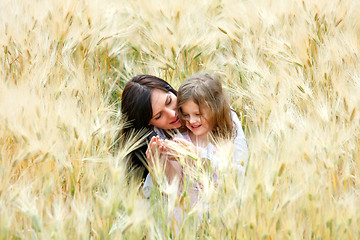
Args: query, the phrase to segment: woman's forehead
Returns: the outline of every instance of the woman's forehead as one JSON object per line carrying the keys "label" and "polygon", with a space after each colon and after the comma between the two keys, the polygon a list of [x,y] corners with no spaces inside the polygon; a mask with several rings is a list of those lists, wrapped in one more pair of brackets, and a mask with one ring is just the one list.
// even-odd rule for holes
{"label": "woman's forehead", "polygon": [[172,100],[173,98],[176,102],[176,96],[171,92],[166,92],[162,90],[158,89],[153,89],[151,96],[151,103],[153,114],[154,117],[157,114],[162,111],[166,104],[168,96],[172,96]]}
{"label": "woman's forehead", "polygon": [[156,89],[156,88],[152,90],[151,96],[151,100],[152,102],[160,100],[167,97],[169,93],[170,92],[166,92],[162,90],[158,89]]}

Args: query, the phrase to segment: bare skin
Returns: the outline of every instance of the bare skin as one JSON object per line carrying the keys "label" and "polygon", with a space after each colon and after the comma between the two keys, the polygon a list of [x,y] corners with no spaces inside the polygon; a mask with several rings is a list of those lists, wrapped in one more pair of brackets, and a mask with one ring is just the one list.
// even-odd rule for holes
{"label": "bare skin", "polygon": [[[193,144],[183,139],[176,138],[171,142],[167,140],[163,140],[158,137],[153,137],[150,141],[146,154],[150,169],[151,172],[162,170],[165,172],[168,182],[172,182],[176,178],[182,179],[182,168],[176,157],[179,153],[178,150],[185,151],[191,153],[195,153],[196,149]],[[151,97],[153,116],[149,123],[149,124],[162,129],[176,129],[182,126],[181,125],[176,110],[176,105],[177,97],[173,93],[164,91],[157,89],[153,89]],[[171,144],[178,144],[172,148]]]}
{"label": "bare skin", "polygon": [[157,136],[152,138],[150,142],[147,150],[146,155],[148,162],[150,168],[153,172],[164,171],[168,182],[171,183],[175,178],[180,179],[182,178],[182,168],[180,163],[174,158],[170,156],[169,151],[166,147],[164,141]]}
{"label": "bare skin", "polygon": [[165,92],[161,90],[157,89],[153,89],[151,96],[151,101],[152,105],[153,115],[149,123],[149,124],[162,129],[175,129],[181,127],[181,124],[179,120],[178,115],[176,111],[176,105],[177,97],[171,92]]}

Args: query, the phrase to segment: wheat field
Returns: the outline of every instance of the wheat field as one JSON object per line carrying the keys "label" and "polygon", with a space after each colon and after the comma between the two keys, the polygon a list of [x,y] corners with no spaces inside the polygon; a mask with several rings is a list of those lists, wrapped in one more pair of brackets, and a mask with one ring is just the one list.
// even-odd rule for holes
{"label": "wheat field", "polygon": [[[360,238],[360,128],[360,3],[354,0],[310,1],[261,0],[163,1],[156,0],[114,1],[0,0],[0,180],[0,239],[355,239]],[[234,108],[242,121],[249,149],[249,160],[245,178],[239,183],[234,173],[224,174],[223,181],[216,187],[208,184],[205,196],[208,211],[196,207],[188,210],[186,217],[177,226],[170,217],[177,201],[175,186],[165,184],[154,190],[151,200],[143,199],[138,183],[127,177],[123,159],[136,140],[129,140],[129,146],[113,151],[114,142],[119,128],[121,92],[126,82],[137,74],[150,74],[163,78],[177,89],[185,78],[205,69],[220,76]],[[230,149],[224,148],[224,157]]]}

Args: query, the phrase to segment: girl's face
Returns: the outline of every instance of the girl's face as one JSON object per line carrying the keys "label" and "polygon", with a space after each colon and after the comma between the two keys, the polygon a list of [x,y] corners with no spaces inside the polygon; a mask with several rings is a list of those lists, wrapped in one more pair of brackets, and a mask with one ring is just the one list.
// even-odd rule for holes
{"label": "girl's face", "polygon": [[182,112],[186,122],[186,126],[195,136],[200,137],[205,137],[212,129],[212,124],[211,124],[205,119],[209,119],[210,115],[208,109],[206,108],[202,109],[201,114],[200,112],[199,105],[197,104],[192,100],[187,100],[181,107]]}
{"label": "girl's face", "polygon": [[149,123],[149,124],[162,129],[173,129],[181,127],[181,124],[176,111],[177,97],[171,92],[165,92],[161,90],[157,89],[152,89],[151,100],[153,115]]}

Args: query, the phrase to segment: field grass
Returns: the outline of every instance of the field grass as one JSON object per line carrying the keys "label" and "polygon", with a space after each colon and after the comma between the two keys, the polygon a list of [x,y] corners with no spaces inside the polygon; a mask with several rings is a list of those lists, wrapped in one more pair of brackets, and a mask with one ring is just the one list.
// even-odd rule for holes
{"label": "field grass", "polygon": [[[360,112],[360,2],[352,0],[314,1],[211,0],[158,1],[154,0],[110,1],[0,0],[0,7],[0,239],[289,239],[360,239]],[[176,201],[176,188],[165,184],[154,191],[150,201],[143,200],[135,182],[126,178],[122,159],[134,142],[113,154],[112,148],[120,123],[119,101],[124,84],[134,75],[145,73],[161,77],[177,89],[184,79],[201,70],[211,71],[221,77],[235,109],[242,121],[249,148],[249,161],[245,179],[239,183],[234,173],[225,174],[217,187],[208,184],[203,197],[207,209],[192,208],[177,227],[171,217]],[[165,200],[163,191],[169,195]]]}

